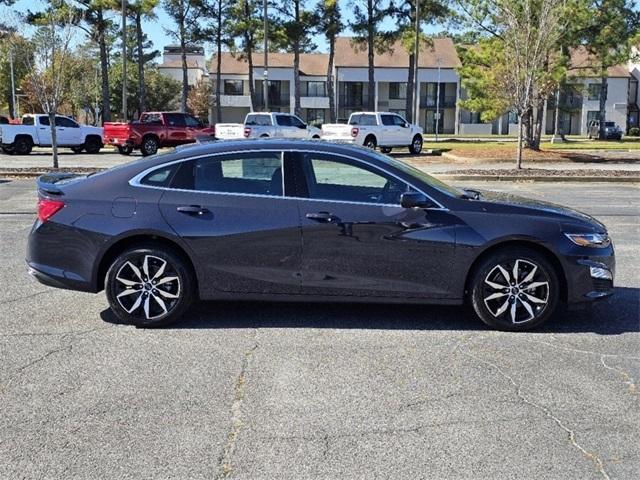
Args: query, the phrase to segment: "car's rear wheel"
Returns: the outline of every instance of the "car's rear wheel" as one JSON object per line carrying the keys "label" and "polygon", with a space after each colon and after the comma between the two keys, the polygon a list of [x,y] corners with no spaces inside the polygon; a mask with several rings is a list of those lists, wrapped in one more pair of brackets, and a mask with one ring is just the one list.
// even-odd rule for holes
{"label": "car's rear wheel", "polygon": [[125,145],[123,146],[117,146],[118,152],[122,155],[129,155],[132,153],[133,149],[134,148],[130,145]]}
{"label": "car's rear wheel", "polygon": [[111,309],[120,320],[141,327],[157,327],[167,325],[178,320],[192,302],[194,285],[193,275],[187,263],[180,255],[165,247],[147,246],[138,246],[125,251],[114,260],[107,273],[105,289]]}
{"label": "car's rear wheel", "polygon": [[535,251],[525,248],[509,248],[489,255],[477,268],[471,282],[471,299],[474,310],[483,322],[497,329],[513,331],[524,331],[538,326],[547,320],[556,308],[558,302],[560,284],[554,267],[544,256]]}
{"label": "car's rear wheel", "polygon": [[365,138],[363,145],[364,147],[372,149],[375,149],[377,145],[376,138],[372,135],[370,135]]}
{"label": "car's rear wheel", "polygon": [[423,146],[423,139],[421,135],[418,134],[413,137],[411,145],[409,146],[409,150],[411,154],[417,155],[421,153]]}
{"label": "car's rear wheel", "polygon": [[83,146],[80,146],[76,147],[71,147],[71,149],[74,153],[78,154],[82,152],[84,147]]}
{"label": "car's rear wheel", "polygon": [[95,154],[99,153],[99,152],[103,145],[102,146],[102,141],[97,137],[88,137],[85,142],[84,147],[87,153],[91,154]]}
{"label": "car's rear wheel", "polygon": [[391,153],[392,149],[391,147],[380,147],[380,151],[385,154]]}
{"label": "car's rear wheel", "polygon": [[143,156],[147,156],[156,154],[159,148],[159,143],[158,139],[152,136],[148,136],[143,139],[141,147],[141,152]]}

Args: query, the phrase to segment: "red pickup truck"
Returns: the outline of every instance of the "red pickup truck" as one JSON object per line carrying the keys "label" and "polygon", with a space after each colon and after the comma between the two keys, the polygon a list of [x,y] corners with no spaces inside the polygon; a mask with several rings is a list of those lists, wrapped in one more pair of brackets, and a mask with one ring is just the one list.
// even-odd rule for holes
{"label": "red pickup truck", "polygon": [[128,155],[135,149],[139,149],[144,156],[155,154],[160,147],[170,147],[195,142],[198,137],[214,137],[215,129],[205,124],[195,117],[189,114],[177,112],[145,112],[140,116],[139,120],[127,123],[115,122],[105,122],[104,127],[104,144],[116,146],[121,154]]}

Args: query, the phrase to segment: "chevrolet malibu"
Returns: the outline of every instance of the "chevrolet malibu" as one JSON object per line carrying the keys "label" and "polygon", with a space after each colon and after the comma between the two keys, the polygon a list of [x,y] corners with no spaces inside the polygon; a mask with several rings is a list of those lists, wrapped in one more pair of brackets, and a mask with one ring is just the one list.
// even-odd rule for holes
{"label": "chevrolet malibu", "polygon": [[458,305],[468,302],[481,320],[492,327],[507,330],[527,330],[545,322],[560,303],[575,304],[605,297],[613,293],[614,251],[605,226],[590,216],[563,207],[509,195],[454,188],[400,161],[361,147],[302,140],[237,140],[181,148],[91,175],[51,174],[38,178],[38,217],[29,235],[27,258],[29,272],[45,285],[90,292],[105,290],[112,311],[122,320],[144,328],[166,325],[179,319],[194,300],[229,299],[406,303]]}

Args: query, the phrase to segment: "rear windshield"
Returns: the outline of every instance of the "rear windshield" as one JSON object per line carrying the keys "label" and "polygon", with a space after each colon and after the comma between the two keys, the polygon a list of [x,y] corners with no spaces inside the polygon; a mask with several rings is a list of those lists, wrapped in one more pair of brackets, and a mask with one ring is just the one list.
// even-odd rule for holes
{"label": "rear windshield", "polygon": [[355,114],[350,117],[349,125],[372,126],[376,126],[376,119],[375,115],[369,114]]}
{"label": "rear windshield", "polygon": [[23,117],[22,122],[23,125],[34,125],[34,117],[28,116],[30,117]]}
{"label": "rear windshield", "polygon": [[245,121],[245,125],[254,126],[271,126],[271,120],[269,115],[248,115]]}
{"label": "rear windshield", "polygon": [[615,126],[615,122],[605,122],[605,126],[608,127],[613,127]]}

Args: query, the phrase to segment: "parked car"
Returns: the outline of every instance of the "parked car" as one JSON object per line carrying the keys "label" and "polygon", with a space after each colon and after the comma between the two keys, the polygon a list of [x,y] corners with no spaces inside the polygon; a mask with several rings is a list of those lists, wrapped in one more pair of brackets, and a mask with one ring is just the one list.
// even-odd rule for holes
{"label": "parked car", "polygon": [[503,194],[453,188],[406,164],[368,149],[336,143],[273,139],[216,142],[183,148],[89,176],[57,173],[38,178],[38,217],[29,235],[27,258],[29,272],[46,285],[91,292],[103,290],[116,317],[139,326],[160,326],[177,320],[195,299],[239,299],[447,304],[470,303],[481,320],[497,329],[522,330],[538,326],[552,314],[559,302],[575,303],[592,301],[613,294],[614,250],[604,225],[587,215],[560,206]]}
{"label": "parked car", "polygon": [[423,143],[422,128],[416,125],[409,124],[404,118],[397,114],[385,112],[358,112],[350,115],[348,124],[324,124],[322,128],[322,138],[327,140],[348,142],[374,149],[378,146],[383,153],[390,153],[393,148],[408,148],[412,154],[418,154],[422,151]]}
{"label": "parked car", "polygon": [[171,147],[196,142],[199,137],[213,138],[214,129],[190,114],[178,112],[146,112],[140,115],[139,120],[127,123],[117,122],[108,122],[104,124],[106,144],[116,146],[120,154],[128,155],[138,148],[144,156],[153,155],[162,147]]}
{"label": "parked car", "polygon": [[272,112],[273,113],[251,113],[246,116],[244,124],[244,130],[243,134],[245,138],[263,138],[272,137],[297,139],[295,138],[320,139],[321,134],[321,130],[305,123],[300,118],[293,114]]}
{"label": "parked car", "polygon": [[[621,128],[614,122],[606,121],[605,124],[605,139],[609,140],[610,139],[621,140],[623,132]],[[587,132],[589,139],[595,138],[599,138],[600,132],[600,124],[599,120],[593,120],[589,123]]]}
{"label": "parked car", "polygon": [[[49,115],[45,114],[23,115],[21,125],[1,125],[0,130],[0,145],[5,153],[25,155],[31,153],[33,146],[52,146],[52,138]],[[58,147],[69,147],[77,154],[84,150],[88,153],[98,153],[103,145],[103,128],[83,125],[66,116],[56,115],[55,120],[55,127]]]}

